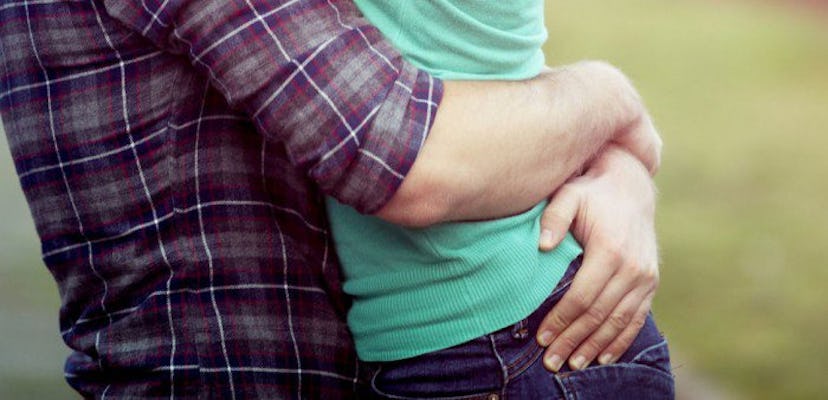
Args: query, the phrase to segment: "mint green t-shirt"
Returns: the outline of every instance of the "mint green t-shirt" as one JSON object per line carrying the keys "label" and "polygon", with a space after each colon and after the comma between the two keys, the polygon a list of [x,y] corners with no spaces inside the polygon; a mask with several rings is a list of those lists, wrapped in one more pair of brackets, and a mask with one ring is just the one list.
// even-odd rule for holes
{"label": "mint green t-shirt", "polygon": [[[422,229],[405,228],[367,216],[328,197],[326,204],[332,232],[345,277],[344,290],[354,298],[348,321],[360,359],[367,361],[389,361],[407,358],[456,345],[513,324],[529,315],[552,291],[569,265],[583,250],[570,234],[553,252],[538,251],[539,221],[545,202],[519,215],[489,221],[446,223]],[[491,80],[518,80],[534,77],[545,64],[541,46],[547,37],[543,17],[543,0],[355,0],[356,4],[410,62],[442,79]]]}

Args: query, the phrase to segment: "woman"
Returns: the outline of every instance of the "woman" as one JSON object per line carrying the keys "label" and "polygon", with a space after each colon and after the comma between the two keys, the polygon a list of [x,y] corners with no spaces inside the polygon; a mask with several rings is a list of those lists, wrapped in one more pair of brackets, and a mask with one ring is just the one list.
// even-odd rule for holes
{"label": "woman", "polygon": [[[523,398],[553,398],[576,392],[580,398],[612,398],[622,394],[631,398],[671,398],[673,389],[666,344],[650,317],[632,347],[611,366],[598,366],[573,373],[565,366],[556,375],[545,370],[541,357],[543,350],[533,339],[543,318],[564,294],[579,267],[582,248],[569,233],[550,251],[539,252],[540,220],[546,201],[519,215],[494,220],[442,224],[422,229],[409,229],[366,216],[329,198],[326,202],[334,240],[345,274],[344,290],[355,299],[348,320],[360,358],[373,367],[372,386],[374,396],[393,398],[476,398],[481,396],[502,395]],[[445,80],[519,80],[532,78],[545,68],[541,46],[546,38],[543,16],[543,0],[523,0],[510,2],[445,0],[422,2],[392,2],[376,0],[356,0],[361,10],[412,63]],[[606,157],[624,157],[611,148],[594,164],[607,163]]]}

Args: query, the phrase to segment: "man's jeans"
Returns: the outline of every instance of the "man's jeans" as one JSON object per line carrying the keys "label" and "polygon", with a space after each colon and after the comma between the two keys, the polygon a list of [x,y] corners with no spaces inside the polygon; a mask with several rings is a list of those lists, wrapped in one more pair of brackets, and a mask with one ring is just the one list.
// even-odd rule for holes
{"label": "man's jeans", "polygon": [[580,265],[580,259],[572,263],[559,285],[540,307],[528,317],[514,325],[457,346],[409,359],[383,363],[370,363],[372,398],[409,399],[427,398],[450,399],[672,399],[674,395],[674,382],[671,373],[667,344],[650,316],[629,350],[615,364],[604,366],[593,363],[587,370],[571,371],[566,364],[558,374],[545,371],[542,362],[543,349],[535,342],[535,334],[540,323],[549,310],[561,299]]}

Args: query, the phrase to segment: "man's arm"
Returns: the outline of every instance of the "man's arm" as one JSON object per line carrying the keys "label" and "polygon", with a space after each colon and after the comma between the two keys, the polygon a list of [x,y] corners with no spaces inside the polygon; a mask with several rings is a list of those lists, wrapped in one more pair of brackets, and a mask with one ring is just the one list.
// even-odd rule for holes
{"label": "man's arm", "polygon": [[210,84],[236,109],[248,116],[262,136],[284,148],[292,163],[328,194],[364,213],[374,212],[387,202],[408,172],[433,121],[442,93],[442,83],[408,63],[362,16],[351,0],[242,0],[232,2],[217,0],[103,0],[105,12],[138,35],[147,39],[144,53],[151,55],[160,50],[177,54],[210,80]]}
{"label": "man's arm", "polygon": [[391,201],[377,213],[378,217],[403,225],[422,226],[445,221],[501,217],[525,210],[544,199],[580,170],[610,141],[622,145],[646,163],[652,172],[658,167],[661,143],[635,90],[620,71],[602,62],[584,62],[546,71],[537,78],[521,82],[445,82],[444,97],[429,136],[409,174]]}
{"label": "man's arm", "polygon": [[[590,62],[551,70],[528,82],[448,82],[448,96],[441,102],[443,83],[405,62],[376,29],[367,23],[350,0],[261,0],[229,3],[219,0],[145,0],[139,4],[126,0],[103,0],[107,13],[166,51],[180,53],[207,76],[230,103],[247,113],[263,136],[284,145],[292,161],[329,194],[365,213],[376,213],[389,221],[409,225],[423,225],[448,220],[487,218],[508,215],[530,208],[564,182],[609,140],[632,136],[643,109],[634,89],[619,71],[603,63]],[[631,140],[633,144],[650,143],[654,140]]]}

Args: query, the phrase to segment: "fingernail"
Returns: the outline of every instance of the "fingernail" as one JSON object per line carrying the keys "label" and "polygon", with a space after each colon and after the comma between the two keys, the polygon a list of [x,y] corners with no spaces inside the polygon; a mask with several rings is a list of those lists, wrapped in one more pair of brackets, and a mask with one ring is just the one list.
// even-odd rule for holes
{"label": "fingernail", "polygon": [[539,242],[541,250],[550,250],[554,243],[554,236],[552,231],[548,229],[543,229],[540,236],[540,242]]}
{"label": "fingernail", "polygon": [[612,354],[606,353],[599,357],[599,363],[602,365],[607,365],[611,363],[613,358]]}
{"label": "fingernail", "polygon": [[553,339],[553,334],[549,331],[545,331],[539,335],[537,339],[538,344],[543,347],[546,347],[550,345]]}
{"label": "fingernail", "polygon": [[584,356],[577,356],[571,363],[572,369],[575,370],[580,370],[586,367],[587,362]]}
{"label": "fingernail", "polygon": [[545,359],[545,361],[547,368],[555,372],[558,372],[562,366],[563,365],[563,361],[561,357],[556,354],[553,354],[552,356]]}

